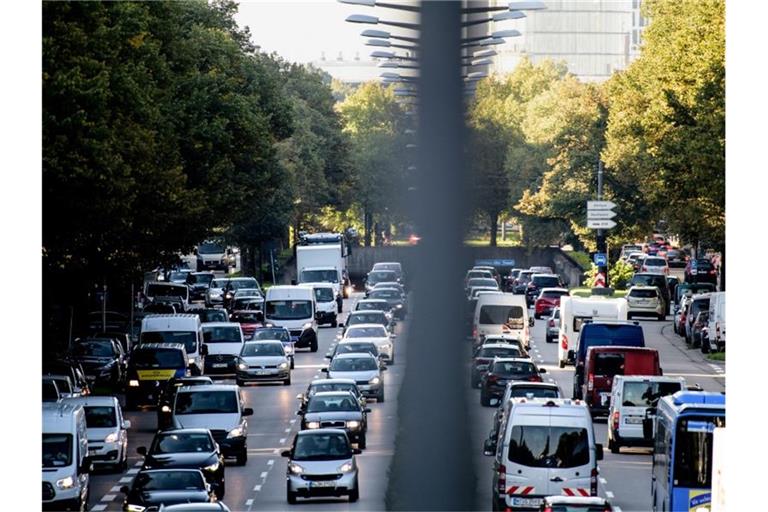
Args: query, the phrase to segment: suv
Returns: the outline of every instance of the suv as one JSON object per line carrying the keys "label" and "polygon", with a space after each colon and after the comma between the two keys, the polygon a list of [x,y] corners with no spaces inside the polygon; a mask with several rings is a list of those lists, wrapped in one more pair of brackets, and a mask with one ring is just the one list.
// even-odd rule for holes
{"label": "suv", "polygon": [[209,428],[214,439],[220,447],[225,457],[235,457],[238,465],[244,465],[247,460],[247,429],[248,425],[246,417],[253,415],[253,409],[246,407],[240,388],[236,385],[222,384],[213,384],[188,387],[183,387],[178,390],[175,398],[172,416],[172,421],[174,428]]}
{"label": "suv", "polygon": [[629,290],[626,296],[628,307],[627,316],[630,320],[632,316],[645,315],[655,316],[658,320],[663,321],[666,317],[664,309],[664,302],[661,296],[661,293],[657,287],[653,286],[632,286]]}
{"label": "suv", "polygon": [[700,259],[693,259],[689,260],[685,268],[685,283],[711,283],[717,286],[717,272],[713,264],[709,259],[702,258]]}
{"label": "suv", "polygon": [[654,286],[659,288],[664,303],[664,307],[663,311],[665,316],[669,312],[669,308],[671,303],[671,297],[665,274],[653,273],[635,273],[628,286],[644,285],[642,286]]}

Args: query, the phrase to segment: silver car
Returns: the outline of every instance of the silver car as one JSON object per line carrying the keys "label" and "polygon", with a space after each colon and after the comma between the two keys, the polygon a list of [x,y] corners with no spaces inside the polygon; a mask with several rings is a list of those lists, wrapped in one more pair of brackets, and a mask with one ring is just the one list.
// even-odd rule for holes
{"label": "silver car", "polygon": [[547,320],[546,329],[546,343],[551,343],[557,341],[559,335],[560,313],[560,308],[556,307],[551,314]]}
{"label": "silver car", "polygon": [[296,504],[297,498],[328,497],[333,496],[337,497],[348,496],[350,502],[357,502],[359,498],[358,471],[355,455],[362,452],[358,449],[353,449],[345,431],[337,429],[302,430],[296,434],[292,448],[281,453],[283,457],[289,458],[286,477],[287,483],[287,500],[289,504]]}
{"label": "silver car", "polygon": [[208,289],[205,295],[205,301],[206,307],[211,307],[215,305],[222,305],[224,301],[224,290],[229,280],[228,278],[217,278],[212,280]]}
{"label": "silver car", "polygon": [[236,375],[236,382],[240,387],[250,382],[265,381],[282,381],[284,385],[291,385],[291,366],[281,340],[249,342],[243,345],[237,366]]}
{"label": "silver car", "polygon": [[385,397],[383,377],[380,373],[388,368],[380,363],[378,359],[369,353],[346,353],[340,354],[333,358],[328,368],[323,368],[321,371],[328,374],[329,378],[353,379],[357,384],[362,394],[367,398],[374,398],[379,402],[383,402]]}

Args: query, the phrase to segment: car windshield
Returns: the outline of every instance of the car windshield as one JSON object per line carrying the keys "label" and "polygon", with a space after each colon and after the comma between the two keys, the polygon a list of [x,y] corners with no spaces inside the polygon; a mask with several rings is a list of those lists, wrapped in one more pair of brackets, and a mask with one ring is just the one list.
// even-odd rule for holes
{"label": "car windshield", "polygon": [[314,289],[315,299],[318,302],[331,302],[335,300],[333,288],[323,287],[319,287]]}
{"label": "car windshield", "polygon": [[347,321],[347,325],[364,324],[373,323],[377,323],[386,324],[387,322],[385,315],[382,313],[353,313],[348,317]]}
{"label": "car windshield", "polygon": [[401,299],[401,294],[398,290],[390,289],[376,289],[371,291],[369,295],[370,298],[383,299]]}
{"label": "car windshield", "polygon": [[352,451],[348,440],[345,434],[341,433],[314,433],[307,435],[301,435],[297,436],[295,447],[292,454],[292,460],[300,461],[321,460],[331,460],[348,459],[352,457]]}
{"label": "car windshield", "polygon": [[523,329],[523,307],[515,305],[483,305],[480,310],[479,323],[489,325],[501,325],[505,324],[511,329]]}
{"label": "car windshield", "polygon": [[276,320],[280,320],[307,319],[312,317],[312,303],[308,300],[271,300],[266,303],[266,317]]}
{"label": "car windshield", "polygon": [[281,328],[266,328],[262,329],[257,329],[254,334],[252,340],[279,340],[283,342],[290,342],[290,334],[288,330]]}
{"label": "car windshield", "polygon": [[210,288],[217,288],[222,289],[226,286],[229,279],[213,279],[210,284]]}
{"label": "car windshield", "polygon": [[491,371],[494,375],[502,376],[527,375],[536,373],[536,370],[533,364],[525,361],[497,361],[493,363]]}
{"label": "car windshield", "polygon": [[367,280],[368,284],[375,284],[379,282],[396,281],[397,277],[395,273],[391,271],[373,271],[368,274]]}
{"label": "car windshield", "polygon": [[177,297],[186,298],[188,294],[188,288],[184,285],[154,284],[149,284],[146,289],[145,295],[148,297]]}
{"label": "car windshield", "polygon": [[635,407],[655,407],[658,401],[661,397],[673,394],[683,388],[680,382],[626,382],[624,385],[622,401],[622,406]]}
{"label": "car windshield", "polygon": [[42,433],[42,465],[44,468],[61,467],[65,467],[70,465],[72,461],[72,435],[68,434],[64,434]]}
{"label": "car windshield", "polygon": [[238,413],[238,399],[237,392],[233,391],[208,391],[204,390],[179,393],[177,395],[175,407],[175,414],[179,415],[192,414],[229,414]]}
{"label": "car windshield", "polygon": [[366,327],[352,327],[348,329],[345,335],[346,338],[354,338],[377,337],[385,337],[388,335],[386,329],[382,326],[368,326]]}
{"label": "car windshield", "polygon": [[679,419],[677,423],[675,440],[674,469],[673,478],[676,486],[683,488],[711,488],[712,467],[713,431],[715,427],[725,427],[725,417],[699,417],[693,416]]}
{"label": "car windshield", "polygon": [[360,411],[359,404],[353,399],[351,395],[347,396],[321,396],[315,395],[310,400],[307,407],[307,412],[311,413],[316,412],[352,411]]}
{"label": "car windshield", "polygon": [[491,278],[492,276],[493,275],[489,272],[480,270],[476,270],[472,271],[467,272],[467,279],[470,280],[474,278]]}
{"label": "car windshield", "polygon": [[215,243],[204,243],[198,246],[198,254],[221,254],[225,252],[224,248],[220,245]]}
{"label": "car windshield", "polygon": [[358,310],[369,310],[386,311],[390,309],[389,305],[385,301],[369,302],[365,301],[361,301],[357,303],[356,308]]}
{"label": "car windshield", "polygon": [[241,334],[241,330],[238,324],[234,326],[223,326],[209,327],[203,326],[203,335],[205,343],[242,343]]}
{"label": "car windshield", "polygon": [[655,286],[661,289],[666,289],[666,278],[662,275],[649,275],[635,274],[631,280],[631,284],[634,285]]}
{"label": "car windshield", "polygon": [[222,309],[215,309],[199,310],[195,312],[200,318],[201,322],[207,323],[214,322],[224,322],[228,321],[226,311]]}
{"label": "car windshield", "polygon": [[629,292],[628,296],[635,298],[658,298],[658,292],[656,288],[651,289],[634,289]]}
{"label": "car windshield", "polygon": [[236,295],[235,293],[236,298],[255,297],[260,297],[261,295],[258,289],[252,288],[242,288],[236,290]]}
{"label": "car windshield", "polygon": [[254,289],[257,291],[260,289],[256,280],[252,278],[239,278],[237,279],[230,279],[227,286],[228,286],[229,290],[250,289]]}
{"label": "car windshield", "polygon": [[132,363],[138,368],[186,368],[186,362],[181,351],[170,349],[140,349],[134,351],[131,357]]}
{"label": "car windshield", "polygon": [[329,369],[330,371],[343,372],[366,371],[372,371],[377,369],[378,365],[375,358],[334,358],[331,363]]}
{"label": "car windshield", "polygon": [[400,263],[375,263],[373,269],[374,270],[386,270],[396,272],[401,272]]}
{"label": "car windshield", "polygon": [[190,284],[201,284],[210,285],[213,280],[213,274],[192,274],[188,276],[188,280]]}
{"label": "car windshield", "polygon": [[484,287],[498,289],[498,284],[495,279],[489,278],[471,278],[467,283],[467,288],[478,287]]}
{"label": "car windshield", "polygon": [[560,285],[558,276],[536,276],[531,279],[535,285],[539,287],[556,287]]}
{"label": "car windshield", "polygon": [[115,408],[108,406],[84,406],[87,428],[112,428],[117,426],[117,420]]}
{"label": "car windshield", "polygon": [[709,310],[709,298],[706,299],[700,299],[694,300],[691,304],[690,313],[693,318],[700,312]]}
{"label": "car windshield", "polygon": [[193,331],[145,331],[141,333],[140,340],[141,343],[178,343],[183,345],[188,354],[195,353],[197,352],[197,333]]}
{"label": "car windshield", "polygon": [[515,398],[523,397],[534,398],[559,398],[560,396],[558,390],[547,387],[529,386],[513,386],[510,391],[510,397]]}
{"label": "car windshield", "polygon": [[285,354],[282,343],[248,343],[243,346],[240,356],[245,357],[252,357],[275,356],[284,356]]}
{"label": "car windshield", "polygon": [[616,353],[609,352],[605,353],[599,353],[595,354],[593,371],[594,375],[603,376],[608,376],[623,375],[625,367],[625,355],[622,353]]}
{"label": "car windshield", "polygon": [[527,271],[523,271],[525,272],[521,272],[517,280],[521,283],[526,283],[530,281],[533,274],[533,272]]}
{"label": "car windshield", "polygon": [[516,425],[512,427],[509,445],[509,460],[514,463],[530,467],[557,468],[572,468],[589,464],[590,458],[589,441],[587,429],[576,427],[564,427],[537,425]]}
{"label": "car windshield", "polygon": [[206,433],[158,433],[152,446],[151,453],[155,454],[176,453],[209,453],[215,451],[210,436]]}
{"label": "car windshield", "polygon": [[76,344],[73,351],[76,356],[105,357],[112,357],[115,355],[112,343],[108,341],[84,341]]}
{"label": "car windshield", "polygon": [[644,260],[644,265],[649,266],[666,266],[666,262],[667,261],[662,258],[657,258],[649,257]]}
{"label": "car windshield", "polygon": [[365,352],[370,353],[375,356],[378,356],[378,351],[374,343],[339,343],[336,348],[336,354],[349,353],[356,353]]}
{"label": "car windshield", "polygon": [[174,271],[169,274],[169,281],[180,282],[185,282],[187,278],[188,272],[182,272]]}
{"label": "car windshield", "polygon": [[205,489],[205,484],[200,472],[196,471],[154,471],[150,472],[140,472],[136,477],[134,484],[134,488],[144,491],[171,490],[201,490]]}
{"label": "car windshield", "polygon": [[321,392],[336,391],[351,391],[357,395],[360,394],[355,392],[356,390],[356,385],[351,383],[318,383],[311,386],[309,393],[311,395]]}
{"label": "car windshield", "polygon": [[327,269],[325,270],[303,270],[300,275],[300,282],[305,283],[311,283],[324,282],[337,283],[339,282],[338,273],[335,269]]}
{"label": "car windshield", "polygon": [[520,357],[520,352],[518,348],[510,346],[510,347],[482,347],[476,357],[483,358],[506,357]]}
{"label": "car windshield", "polygon": [[699,270],[709,270],[714,268],[711,262],[711,261],[704,259],[706,260],[695,260],[695,267]]}

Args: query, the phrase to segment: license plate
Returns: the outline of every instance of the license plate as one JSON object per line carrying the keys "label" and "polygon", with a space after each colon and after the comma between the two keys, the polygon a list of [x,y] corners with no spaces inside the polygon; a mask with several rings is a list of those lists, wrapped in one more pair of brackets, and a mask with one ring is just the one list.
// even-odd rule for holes
{"label": "license plate", "polygon": [[512,498],[512,505],[520,507],[539,507],[542,503],[544,499],[538,498]]}
{"label": "license plate", "polygon": [[227,366],[227,364],[225,363],[215,363],[211,365],[213,366],[211,367],[216,368],[226,368]]}
{"label": "license plate", "polygon": [[96,453],[101,449],[97,448],[89,448],[88,452],[90,453],[88,454],[94,454]]}
{"label": "license plate", "polygon": [[643,422],[643,418],[639,417],[625,417],[624,420],[625,424],[640,424]]}
{"label": "license plate", "polygon": [[269,375],[273,373],[271,370],[256,370],[255,373],[257,375]]}
{"label": "license plate", "polygon": [[600,395],[601,401],[601,405],[605,405],[609,402],[610,398],[610,393],[601,392]]}
{"label": "license plate", "polygon": [[335,481],[317,481],[315,482],[310,482],[310,487],[335,487]]}

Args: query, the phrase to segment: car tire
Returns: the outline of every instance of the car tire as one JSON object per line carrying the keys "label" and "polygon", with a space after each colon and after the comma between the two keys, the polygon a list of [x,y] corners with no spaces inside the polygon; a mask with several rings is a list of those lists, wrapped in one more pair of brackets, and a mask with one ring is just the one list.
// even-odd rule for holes
{"label": "car tire", "polygon": [[338,326],[338,321],[336,317],[334,317],[330,324],[332,328],[337,328]]}
{"label": "car tire", "polygon": [[240,379],[236,379],[236,384],[241,387],[245,386],[245,382],[244,381]]}
{"label": "car tire", "polygon": [[290,364],[290,368],[293,370],[295,367],[295,358],[292,357],[291,360]]}
{"label": "car tire", "polygon": [[709,341],[707,340],[702,339],[700,344],[701,348],[701,352],[704,354],[708,354],[710,351]]}
{"label": "car tire", "polygon": [[612,454],[619,454],[620,452],[620,445],[614,441],[609,439],[608,444],[609,450],[610,450]]}
{"label": "car tire", "polygon": [[287,500],[288,504],[293,505],[297,504],[297,493],[290,490],[289,486],[286,492],[287,494]]}
{"label": "car tire", "polygon": [[480,400],[481,407],[482,406],[489,407],[490,405],[490,399],[484,391],[481,391]]}
{"label": "car tire", "polygon": [[665,314],[661,314],[657,316],[658,321],[664,321],[666,320],[666,316]]}
{"label": "car tire", "polygon": [[357,479],[355,482],[354,490],[350,491],[349,494],[349,502],[353,503],[358,501],[359,499],[359,483]]}
{"label": "car tire", "polygon": [[247,454],[247,447],[241,451],[241,452],[236,455],[236,463],[238,466],[242,466],[246,465],[248,457]]}
{"label": "car tire", "polygon": [[367,442],[366,435],[364,432],[360,437],[358,443],[359,448],[362,450],[362,449],[366,449]]}
{"label": "car tire", "polygon": [[382,389],[380,392],[377,396],[377,402],[379,403],[383,403],[385,400],[385,394],[383,388]]}
{"label": "car tire", "polygon": [[115,466],[116,472],[120,473],[125,472],[128,468],[128,457],[127,452],[125,449],[123,455],[123,460]]}
{"label": "car tire", "polygon": [[225,480],[222,480],[222,481],[216,493],[217,500],[219,500],[219,501],[223,499],[225,495]]}
{"label": "car tire", "polygon": [[290,386],[291,384],[291,377],[289,376],[288,378],[283,381],[283,385]]}
{"label": "car tire", "polygon": [[534,314],[534,319],[538,320],[542,318],[541,317],[539,314],[535,313]]}
{"label": "car tire", "polygon": [[318,351],[318,343],[316,339],[310,343],[310,351],[313,352],[313,353]]}
{"label": "car tire", "polygon": [[559,364],[559,368],[565,368],[565,364],[566,365],[564,361],[559,361],[558,364]]}

